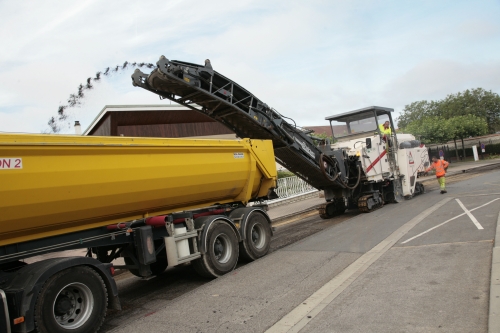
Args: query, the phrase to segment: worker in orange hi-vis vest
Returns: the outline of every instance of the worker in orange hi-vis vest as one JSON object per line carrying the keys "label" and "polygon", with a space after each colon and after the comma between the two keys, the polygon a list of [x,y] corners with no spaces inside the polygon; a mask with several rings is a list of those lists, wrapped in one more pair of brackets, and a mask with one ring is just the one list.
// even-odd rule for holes
{"label": "worker in orange hi-vis vest", "polygon": [[441,190],[441,194],[447,193],[446,189],[445,188],[445,179],[446,169],[448,168],[449,162],[439,159],[435,156],[433,156],[432,159],[432,163],[430,167],[425,170],[425,172],[427,172],[433,169],[435,169],[435,174],[437,178],[440,185]]}

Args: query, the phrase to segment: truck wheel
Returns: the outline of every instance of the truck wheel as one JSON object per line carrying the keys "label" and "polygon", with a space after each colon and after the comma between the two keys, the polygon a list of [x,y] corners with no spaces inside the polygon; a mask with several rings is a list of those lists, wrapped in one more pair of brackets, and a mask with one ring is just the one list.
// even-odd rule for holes
{"label": "truck wheel", "polygon": [[36,301],[34,310],[36,331],[40,333],[92,333],[97,332],[104,320],[106,314],[107,302],[107,293],[105,284],[99,274],[89,267],[82,266],[78,266],[61,271],[48,279],[39,293]]}
{"label": "truck wheel", "polygon": [[218,220],[212,223],[206,237],[207,243],[206,253],[200,258],[192,261],[193,267],[199,275],[209,278],[213,278],[221,276],[233,270],[237,263],[239,251],[238,246],[238,238],[233,228],[227,222]]}
{"label": "truck wheel", "polygon": [[271,242],[271,229],[268,221],[261,213],[253,213],[250,217],[246,224],[245,231],[246,238],[240,244],[240,256],[247,261],[253,261],[267,254],[269,250]]}

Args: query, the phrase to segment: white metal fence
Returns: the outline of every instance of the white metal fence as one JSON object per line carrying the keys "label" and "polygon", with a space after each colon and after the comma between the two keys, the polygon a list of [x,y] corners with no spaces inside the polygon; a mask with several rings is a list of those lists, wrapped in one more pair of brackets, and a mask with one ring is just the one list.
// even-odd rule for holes
{"label": "white metal fence", "polygon": [[291,176],[293,177],[280,178],[277,182],[277,188],[275,192],[278,194],[279,198],[278,200],[287,198],[299,195],[314,192],[318,190],[316,189],[297,176]]}

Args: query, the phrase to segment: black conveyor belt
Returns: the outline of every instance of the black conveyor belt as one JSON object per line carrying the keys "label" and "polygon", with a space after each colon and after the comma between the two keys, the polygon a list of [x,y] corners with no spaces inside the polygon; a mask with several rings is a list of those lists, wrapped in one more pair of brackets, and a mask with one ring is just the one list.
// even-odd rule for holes
{"label": "black conveyor belt", "polygon": [[[132,76],[134,84],[173,101],[205,114],[228,127],[240,138],[263,139],[272,140],[277,160],[289,170],[293,172],[318,189],[323,189],[327,187],[344,187],[339,183],[328,180],[321,171],[318,165],[321,152],[314,144],[311,138],[300,129],[285,121],[281,115],[236,83],[216,72],[212,68],[208,59],[204,66],[177,61],[170,61],[162,56],[157,64],[159,66],[148,75],[136,70]],[[346,180],[343,174],[341,180]]]}

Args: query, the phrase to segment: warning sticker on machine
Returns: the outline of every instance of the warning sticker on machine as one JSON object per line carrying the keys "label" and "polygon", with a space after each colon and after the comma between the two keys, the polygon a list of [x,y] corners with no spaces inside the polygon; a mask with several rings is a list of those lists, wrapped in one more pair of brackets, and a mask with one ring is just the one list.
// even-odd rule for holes
{"label": "warning sticker on machine", "polygon": [[408,155],[409,163],[410,164],[414,164],[414,160],[412,156],[412,154],[413,153],[409,152],[409,157]]}
{"label": "warning sticker on machine", "polygon": [[240,159],[244,158],[244,153],[238,152],[240,153],[233,153],[235,159]]}
{"label": "warning sticker on machine", "polygon": [[22,169],[22,158],[1,158],[0,156],[0,170],[5,169]]}

